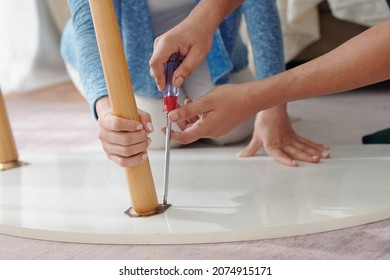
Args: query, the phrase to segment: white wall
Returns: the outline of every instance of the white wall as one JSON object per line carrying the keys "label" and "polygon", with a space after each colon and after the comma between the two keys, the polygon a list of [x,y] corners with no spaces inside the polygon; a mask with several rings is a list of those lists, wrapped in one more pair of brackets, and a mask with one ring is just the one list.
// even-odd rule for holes
{"label": "white wall", "polygon": [[15,1],[5,0],[0,0],[0,84],[4,94],[12,92],[24,92],[62,82],[69,80],[59,53],[59,44],[60,36],[51,17],[45,0],[19,0]]}

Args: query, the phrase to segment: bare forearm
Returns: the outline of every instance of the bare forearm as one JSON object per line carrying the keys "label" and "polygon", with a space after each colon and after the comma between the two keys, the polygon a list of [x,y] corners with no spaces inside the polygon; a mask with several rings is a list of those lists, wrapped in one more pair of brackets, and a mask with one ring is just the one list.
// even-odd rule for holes
{"label": "bare forearm", "polygon": [[[320,57],[305,64],[285,72],[262,81],[259,81],[249,84],[246,89],[251,91],[257,100],[261,110],[270,106],[312,96],[317,96],[342,92],[378,82],[383,81],[390,78],[390,20],[383,23],[372,28],[352,39],[336,49]],[[266,99],[264,94],[267,94]]]}

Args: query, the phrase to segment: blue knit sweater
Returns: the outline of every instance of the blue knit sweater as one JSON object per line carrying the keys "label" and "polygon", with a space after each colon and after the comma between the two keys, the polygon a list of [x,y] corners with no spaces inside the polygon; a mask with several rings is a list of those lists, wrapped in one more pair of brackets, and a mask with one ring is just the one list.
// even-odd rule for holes
{"label": "blue knit sweater", "polygon": [[[242,14],[244,14],[253,51],[257,80],[266,77],[279,73],[284,70],[284,62],[282,36],[275,0],[245,0],[243,5],[226,17],[214,34],[213,42],[211,50],[207,57],[207,61],[210,69],[211,81],[216,85],[224,84],[229,82],[229,74],[244,69],[248,64],[248,52],[239,35],[239,30]],[[100,59],[88,0],[69,0],[69,5],[72,15],[71,19],[67,24],[63,33],[61,48],[61,52],[65,61],[79,72],[83,87],[93,111],[97,100],[101,97],[107,95],[107,91]],[[125,53],[135,94],[139,94],[162,99],[162,94],[158,91],[153,78],[149,75],[149,61],[153,51],[154,35],[147,0],[113,0],[120,29],[124,44]]]}

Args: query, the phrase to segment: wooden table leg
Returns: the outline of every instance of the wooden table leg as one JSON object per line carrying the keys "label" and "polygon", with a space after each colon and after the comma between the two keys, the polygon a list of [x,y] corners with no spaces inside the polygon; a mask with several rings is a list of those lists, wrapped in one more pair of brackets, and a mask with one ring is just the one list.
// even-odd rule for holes
{"label": "wooden table leg", "polygon": [[0,89],[0,149],[0,170],[6,170],[21,166],[23,163],[18,160],[18,154],[16,146],[10,125],[10,124],[6,109],[4,99]]}
{"label": "wooden table leg", "polygon": [[[133,90],[124,51],[123,43],[121,38],[114,7],[113,0],[89,0],[101,59],[113,114],[116,116],[139,121],[139,117]],[[161,212],[161,207],[158,203],[153,179],[150,166],[149,160],[145,160],[140,164],[134,167],[130,167],[126,169],[129,190],[132,203],[132,208],[129,214],[144,216],[148,216]]]}

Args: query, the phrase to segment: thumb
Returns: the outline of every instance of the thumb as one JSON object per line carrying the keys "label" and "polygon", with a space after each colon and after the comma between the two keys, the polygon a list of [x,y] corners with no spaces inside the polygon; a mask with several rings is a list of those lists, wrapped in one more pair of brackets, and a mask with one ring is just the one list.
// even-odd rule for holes
{"label": "thumb", "polygon": [[241,152],[237,155],[240,157],[249,157],[254,156],[257,152],[263,145],[262,141],[259,139],[253,136],[250,142],[246,148]]}
{"label": "thumb", "polygon": [[205,57],[202,53],[202,52],[194,50],[194,48],[193,48],[187,53],[189,54],[181,54],[184,59],[176,70],[173,76],[173,85],[176,87],[181,87],[184,81],[188,79],[197,66],[203,61]]}
{"label": "thumb", "polygon": [[148,113],[140,109],[138,109],[138,110],[140,121],[142,124],[145,130],[150,133],[151,132],[155,131],[154,130],[152,123],[151,115]]}
{"label": "thumb", "polygon": [[170,112],[168,116],[169,118],[172,122],[176,122],[185,121],[198,116],[199,115],[200,115],[207,112],[206,111],[203,105],[203,102],[199,99],[179,108],[176,109]]}

